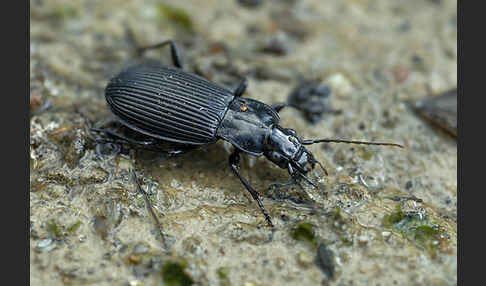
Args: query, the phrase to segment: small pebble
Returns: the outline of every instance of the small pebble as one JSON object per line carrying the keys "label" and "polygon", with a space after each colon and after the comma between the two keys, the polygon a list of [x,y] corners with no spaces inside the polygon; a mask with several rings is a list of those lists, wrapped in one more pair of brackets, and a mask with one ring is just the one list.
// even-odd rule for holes
{"label": "small pebble", "polygon": [[392,232],[386,231],[385,231],[381,233],[384,238],[386,238],[390,237],[391,233]]}
{"label": "small pebble", "polygon": [[323,243],[321,243],[318,248],[317,254],[316,263],[322,271],[326,274],[329,279],[333,279],[335,274],[335,268],[334,253]]}
{"label": "small pebble", "polygon": [[269,54],[276,56],[283,56],[287,54],[289,49],[286,41],[285,38],[281,37],[275,37],[271,39],[262,47],[261,51],[264,53]]}
{"label": "small pebble", "polygon": [[143,254],[148,252],[149,248],[146,244],[142,243],[139,243],[135,245],[133,249],[133,254]]}
{"label": "small pebble", "polygon": [[395,80],[397,83],[401,83],[405,82],[408,78],[408,73],[409,75],[408,68],[400,65],[393,68],[393,73]]}
{"label": "small pebble", "polygon": [[286,262],[284,258],[280,257],[279,257],[277,258],[276,259],[275,264],[278,269],[282,269],[285,266]]}
{"label": "small pebble", "polygon": [[118,168],[118,169],[123,170],[128,170],[132,169],[132,166],[131,161],[125,158],[121,157],[119,157]]}
{"label": "small pebble", "polygon": [[338,113],[338,111],[333,110],[330,106],[330,101],[331,89],[328,85],[315,81],[304,81],[295,87],[289,95],[288,98],[288,104],[301,112],[306,120],[312,124],[314,124],[321,120],[326,113]]}
{"label": "small pebble", "polygon": [[132,286],[138,286],[143,285],[140,281],[136,280],[133,280],[129,282],[129,285]]}
{"label": "small pebble", "polygon": [[408,190],[412,188],[413,186],[413,185],[412,181],[407,181],[406,185],[405,186],[406,189]]}
{"label": "small pebble", "polygon": [[363,246],[364,245],[366,245],[368,243],[369,239],[369,238],[363,235],[362,235],[358,237],[358,243]]}
{"label": "small pebble", "polygon": [[179,183],[176,179],[172,179],[171,183],[170,184],[171,187],[176,189],[180,187],[181,186],[180,181]]}
{"label": "small pebble", "polygon": [[335,91],[337,95],[343,96],[347,96],[348,95],[353,91],[353,87],[350,81],[343,75],[339,73],[331,75],[326,80],[329,85],[331,89]]}
{"label": "small pebble", "polygon": [[46,238],[39,241],[37,245],[37,249],[41,251],[48,251],[54,248],[55,246],[52,242],[54,241],[50,238]]}
{"label": "small pebble", "polygon": [[412,107],[420,116],[436,126],[447,132],[453,136],[457,136],[457,100],[458,96],[457,89],[455,88],[437,95],[433,95],[417,101],[412,102]]}
{"label": "small pebble", "polygon": [[240,5],[245,7],[248,8],[256,8],[262,4],[263,2],[263,0],[237,0]]}
{"label": "small pebble", "polygon": [[132,264],[139,264],[141,260],[140,256],[132,254],[128,256],[128,261]]}
{"label": "small pebble", "polygon": [[305,253],[299,253],[297,257],[297,261],[301,267],[306,268],[310,266],[312,264],[313,260],[313,259],[309,254]]}

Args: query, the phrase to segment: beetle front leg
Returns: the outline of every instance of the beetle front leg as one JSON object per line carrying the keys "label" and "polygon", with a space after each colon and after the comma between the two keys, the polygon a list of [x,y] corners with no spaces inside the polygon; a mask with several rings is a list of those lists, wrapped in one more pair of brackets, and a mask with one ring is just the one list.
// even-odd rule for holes
{"label": "beetle front leg", "polygon": [[229,163],[232,170],[235,173],[242,183],[246,188],[252,197],[257,203],[263,214],[267,222],[270,227],[274,227],[270,217],[267,212],[263,204],[260,199],[258,192],[255,191],[248,182],[238,171],[240,159],[239,150],[236,149],[230,156],[229,159]]}

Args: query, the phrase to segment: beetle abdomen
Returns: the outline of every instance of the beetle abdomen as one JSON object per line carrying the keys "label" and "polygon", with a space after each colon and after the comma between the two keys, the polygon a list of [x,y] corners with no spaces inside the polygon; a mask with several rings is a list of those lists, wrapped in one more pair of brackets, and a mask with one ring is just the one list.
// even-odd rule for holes
{"label": "beetle abdomen", "polygon": [[113,113],[127,126],[143,134],[168,141],[196,145],[206,144],[216,141],[216,131],[233,97],[232,92],[196,75],[188,73],[178,69],[165,67],[153,64],[143,64],[128,68],[112,79],[107,86],[105,92],[106,99]]}

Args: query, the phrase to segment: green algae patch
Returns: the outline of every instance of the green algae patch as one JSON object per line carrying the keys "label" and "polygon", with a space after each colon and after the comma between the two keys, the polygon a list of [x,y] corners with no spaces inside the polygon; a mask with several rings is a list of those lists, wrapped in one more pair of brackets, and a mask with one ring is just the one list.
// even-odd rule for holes
{"label": "green algae patch", "polygon": [[50,234],[52,238],[58,239],[62,239],[65,238],[69,235],[74,234],[79,229],[82,224],[82,222],[81,221],[77,221],[68,227],[65,226],[60,223],[54,219],[52,219],[47,222],[47,230]]}
{"label": "green algae patch", "polygon": [[418,247],[427,251],[432,257],[436,257],[438,251],[442,251],[447,248],[446,241],[447,234],[431,217],[425,214],[413,213],[407,213],[402,210],[400,206],[397,206],[394,212],[384,217],[383,222],[385,226],[399,233],[404,237],[411,241]]}
{"label": "green algae patch", "polygon": [[52,219],[48,222],[47,227],[48,230],[54,238],[60,239],[63,237],[63,233],[62,226],[61,226],[53,219]]}
{"label": "green algae patch", "polygon": [[315,246],[317,243],[316,237],[313,224],[307,223],[299,223],[295,228],[291,229],[290,234],[293,239],[301,241],[306,241]]}
{"label": "green algae patch", "polygon": [[162,271],[161,269],[162,278],[166,285],[171,286],[181,286],[192,285],[194,282],[192,278],[187,274],[186,274],[184,270],[186,266],[185,263],[169,262],[163,266]]}
{"label": "green algae patch", "polygon": [[227,286],[231,285],[229,278],[230,268],[228,267],[221,267],[217,269],[217,274],[220,281],[220,283],[219,285],[223,286]]}
{"label": "green algae patch", "polygon": [[76,222],[67,228],[67,231],[70,233],[75,233],[80,227],[82,223],[81,221],[78,221]]}
{"label": "green algae patch", "polygon": [[80,11],[75,7],[68,5],[61,5],[55,8],[52,12],[52,18],[58,21],[62,22],[66,22],[72,19],[79,18],[80,16]]}
{"label": "green algae patch", "polygon": [[371,160],[374,155],[375,155],[376,152],[377,151],[370,148],[365,148],[367,149],[362,149],[358,152],[358,156],[362,158],[363,160],[367,161]]}
{"label": "green algae patch", "polygon": [[337,222],[337,225],[341,226],[345,224],[346,222],[342,214],[341,208],[339,207],[335,207],[335,208],[330,214],[330,218],[336,222]]}
{"label": "green algae patch", "polygon": [[389,228],[393,227],[394,225],[399,223],[404,219],[406,215],[405,214],[402,210],[400,206],[398,205],[395,211],[395,212],[385,216],[383,220],[384,225]]}
{"label": "green algae patch", "polygon": [[[335,273],[335,269],[334,254],[332,250],[327,247],[322,238],[318,237],[315,232],[315,227],[312,223],[302,222],[297,225],[291,229],[290,234],[293,239],[300,241],[304,241],[310,244],[311,251],[314,253],[315,257],[313,261],[318,268],[330,279],[334,279]],[[337,208],[338,215],[340,214],[340,210],[341,209]]]}
{"label": "green algae patch", "polygon": [[159,14],[164,18],[168,18],[168,20],[183,28],[184,29],[189,32],[193,32],[193,23],[188,13],[183,9],[167,5],[168,4],[159,3],[158,6]]}

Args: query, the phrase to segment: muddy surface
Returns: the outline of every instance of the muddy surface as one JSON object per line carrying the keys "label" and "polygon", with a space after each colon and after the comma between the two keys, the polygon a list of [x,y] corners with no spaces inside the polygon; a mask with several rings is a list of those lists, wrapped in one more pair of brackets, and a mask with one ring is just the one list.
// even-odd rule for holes
{"label": "muddy surface", "polygon": [[[457,285],[457,148],[455,139],[422,119],[407,103],[436,95],[457,87],[457,1],[323,1],[317,0],[247,1],[37,1],[31,0],[30,47],[30,280],[32,285],[433,285]],[[108,79],[136,60],[135,46],[152,44],[174,38],[181,50],[185,69],[203,76],[231,89],[235,89],[242,77],[248,77],[249,85],[245,96],[269,103],[284,102],[294,88],[304,81],[318,82],[330,89],[328,108],[341,112],[327,114],[311,125],[297,109],[287,107],[281,111],[281,126],[296,129],[301,138],[334,138],[402,143],[406,148],[336,144],[318,144],[308,147],[330,172],[327,177],[317,168],[311,175],[320,187],[316,189],[308,185],[276,189],[270,184],[287,182],[287,173],[264,158],[243,155],[242,173],[259,193],[275,224],[275,230],[268,228],[257,206],[228,167],[229,146],[221,142],[172,158],[161,153],[125,148],[118,153],[108,146],[97,146],[88,127],[99,123],[111,116],[103,95]],[[159,232],[129,172],[136,169],[142,188],[148,192],[168,245],[165,249]],[[146,56],[170,65],[169,48],[149,52]]]}

